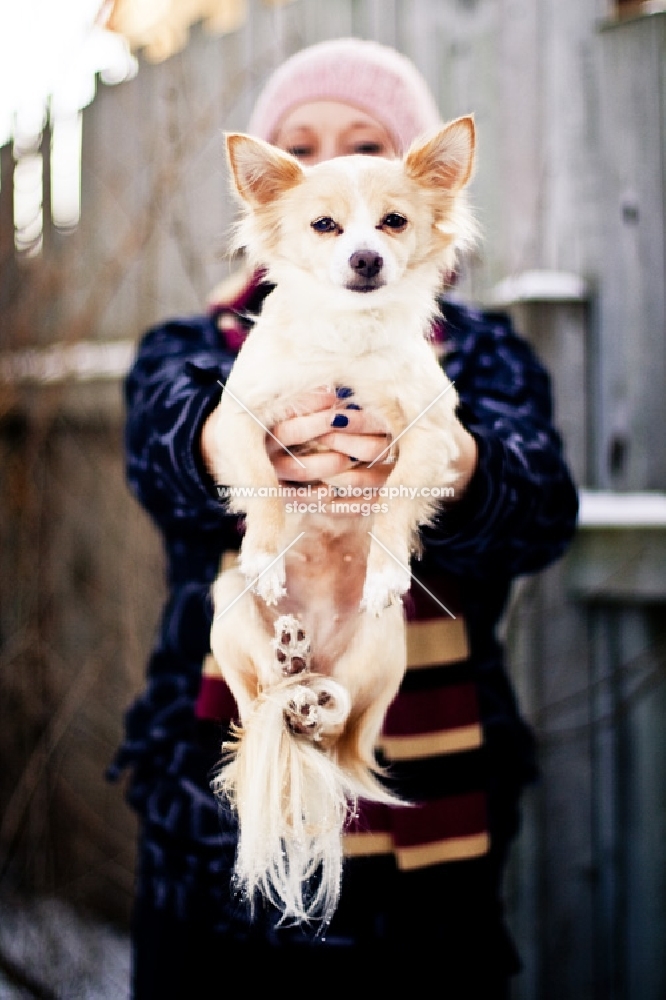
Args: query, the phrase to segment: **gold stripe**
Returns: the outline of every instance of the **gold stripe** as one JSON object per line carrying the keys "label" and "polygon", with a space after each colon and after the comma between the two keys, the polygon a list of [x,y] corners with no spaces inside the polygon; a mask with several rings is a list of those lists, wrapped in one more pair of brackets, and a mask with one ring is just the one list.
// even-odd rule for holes
{"label": "gold stripe", "polygon": [[476,748],[482,745],[483,740],[481,727],[477,722],[470,725],[456,728],[452,730],[408,736],[382,736],[379,745],[389,759],[396,760],[406,760],[433,756]]}
{"label": "gold stripe", "polygon": [[239,553],[234,550],[225,550],[222,555],[219,567],[219,573],[225,572],[231,569],[237,568],[238,564]]}
{"label": "gold stripe", "polygon": [[441,841],[428,844],[396,849],[396,855],[398,866],[401,870],[412,870],[443,862],[468,859],[483,856],[488,852],[490,845],[489,834],[484,832],[457,838],[451,838]]}
{"label": "gold stripe", "polygon": [[203,662],[202,671],[202,676],[222,678],[222,673],[219,666],[212,653],[208,653]]}
{"label": "gold stripe", "polygon": [[464,619],[459,617],[454,620],[449,618],[424,621],[408,622],[406,630],[407,636],[407,668],[425,667],[456,662],[466,659],[470,655]]}
{"label": "gold stripe", "polygon": [[345,857],[358,857],[390,853],[393,853],[393,842],[391,833],[363,832],[345,834],[343,838],[343,846]]}

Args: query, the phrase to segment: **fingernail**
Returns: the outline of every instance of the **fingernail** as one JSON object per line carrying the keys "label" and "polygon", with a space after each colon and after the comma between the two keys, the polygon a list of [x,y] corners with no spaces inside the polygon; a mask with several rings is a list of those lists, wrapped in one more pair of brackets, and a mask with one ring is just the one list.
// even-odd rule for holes
{"label": "fingernail", "polygon": [[353,395],[353,388],[342,386],[344,387],[336,387],[336,394],[338,398],[343,399],[348,398]]}
{"label": "fingernail", "polygon": [[342,428],[347,426],[349,422],[349,418],[344,414],[338,413],[331,422],[331,426],[335,428]]}
{"label": "fingernail", "polygon": [[352,403],[350,403],[345,406],[345,409],[352,410],[360,410],[361,408],[358,404]]}
{"label": "fingernail", "polygon": [[349,456],[349,460],[352,462],[357,462],[359,461],[358,458],[351,456]]}

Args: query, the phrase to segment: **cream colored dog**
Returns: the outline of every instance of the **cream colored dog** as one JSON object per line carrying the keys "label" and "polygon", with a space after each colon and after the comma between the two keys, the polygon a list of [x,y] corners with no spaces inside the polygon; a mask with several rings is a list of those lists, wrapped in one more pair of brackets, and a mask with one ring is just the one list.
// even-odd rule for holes
{"label": "cream colored dog", "polygon": [[[254,489],[256,495],[230,499],[230,508],[247,516],[238,568],[222,573],[214,585],[213,653],[239,707],[241,727],[214,785],[237,809],[240,830],[236,872],[239,887],[252,901],[257,890],[273,901],[288,920],[330,919],[337,903],[342,865],[342,828],[356,797],[395,802],[377,779],[374,750],[388,706],[397,692],[405,669],[405,633],[401,597],[410,585],[410,557],[419,549],[419,527],[431,520],[437,505],[422,489],[452,483],[457,450],[453,432],[456,395],[434,356],[429,336],[443,274],[453,267],[457,248],[471,238],[473,227],[463,194],[473,166],[475,137],[472,117],[463,117],[412,146],[402,161],[352,155],[305,169],[291,155],[241,133],[227,136],[227,151],[235,187],[244,209],[238,241],[276,285],[238,356],[223,393],[217,426],[214,463],[221,482]],[[299,397],[321,385],[352,387],[356,403],[381,418],[391,434],[397,456],[383,491],[390,499],[373,518],[288,513],[266,448],[267,429],[297,411]],[[327,598],[309,599],[308,573],[327,574]],[[411,487],[411,497],[399,496],[391,487]]]}

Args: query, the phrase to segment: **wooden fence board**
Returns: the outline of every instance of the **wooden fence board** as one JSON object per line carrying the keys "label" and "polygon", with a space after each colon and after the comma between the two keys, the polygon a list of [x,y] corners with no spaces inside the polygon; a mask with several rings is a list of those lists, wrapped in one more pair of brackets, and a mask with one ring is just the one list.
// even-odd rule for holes
{"label": "wooden fence board", "polygon": [[599,38],[601,53],[600,103],[603,168],[600,175],[605,209],[603,216],[603,241],[607,250],[599,261],[599,279],[603,292],[600,298],[598,373],[599,411],[596,480],[603,488],[666,489],[666,436],[656,430],[663,424],[663,387],[666,382],[666,345],[665,328],[666,262],[664,258],[664,147],[666,128],[664,105],[664,16],[640,19],[604,31]]}

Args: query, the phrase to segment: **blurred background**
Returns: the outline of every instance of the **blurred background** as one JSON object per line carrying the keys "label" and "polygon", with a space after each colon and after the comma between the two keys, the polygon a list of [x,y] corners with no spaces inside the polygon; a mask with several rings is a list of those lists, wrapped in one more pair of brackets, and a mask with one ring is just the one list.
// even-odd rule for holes
{"label": "blurred background", "polygon": [[127,996],[127,927],[133,880],[134,823],[120,789],[102,778],[120,738],[123,711],[139,689],[163,597],[162,556],[156,532],[124,487],[121,384],[138,337],[153,321],[200,311],[232,267],[225,250],[233,211],[224,170],[223,130],[242,129],[267,73],[300,46],[351,34],[392,44],[415,60],[437,96],[444,118],[474,111],[481,141],[472,195],[484,239],[463,270],[457,295],[483,307],[509,309],[553,374],[557,422],[583,496],[579,534],[567,558],[538,578],[519,582],[505,623],[515,684],[539,741],[543,778],[529,793],[507,884],[510,919],[525,961],[514,1000],[662,1000],[666,995],[666,347],[665,325],[666,3],[593,0],[80,0],[2,2],[0,15],[0,998]]}

